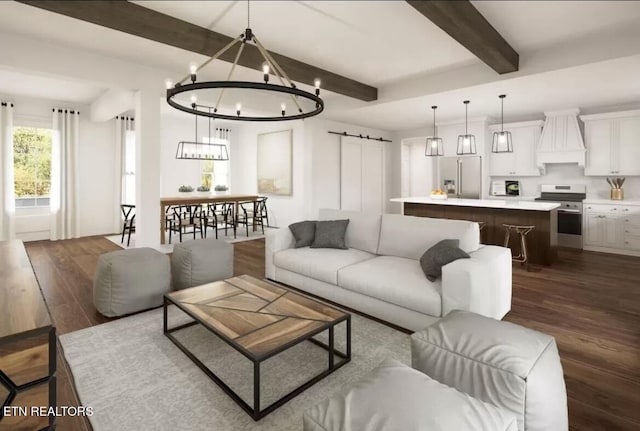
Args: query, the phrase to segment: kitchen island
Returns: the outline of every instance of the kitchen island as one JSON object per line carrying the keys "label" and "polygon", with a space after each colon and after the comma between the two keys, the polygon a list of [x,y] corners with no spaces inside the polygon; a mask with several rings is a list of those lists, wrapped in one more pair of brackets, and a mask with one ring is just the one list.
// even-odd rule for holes
{"label": "kitchen island", "polygon": [[[403,214],[413,216],[465,220],[482,222],[486,225],[481,232],[481,243],[504,246],[505,231],[504,224],[536,226],[534,230],[527,235],[527,249],[530,263],[545,265],[551,265],[557,259],[557,209],[561,205],[550,202],[467,199],[456,199],[452,198],[443,200],[426,197],[412,197],[408,198],[393,198],[391,202],[399,202],[403,204]],[[515,254],[519,254],[519,236],[512,232],[510,246]]]}

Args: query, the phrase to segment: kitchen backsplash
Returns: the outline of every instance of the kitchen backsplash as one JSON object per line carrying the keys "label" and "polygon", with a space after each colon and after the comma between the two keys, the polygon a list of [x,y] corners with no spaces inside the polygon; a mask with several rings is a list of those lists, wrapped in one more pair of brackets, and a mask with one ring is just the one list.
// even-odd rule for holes
{"label": "kitchen backsplash", "polygon": [[[491,177],[492,180],[520,180],[520,196],[538,196],[540,193],[540,185],[545,184],[585,184],[587,189],[587,197],[594,199],[608,199],[610,195],[610,187],[606,181],[606,177],[588,177],[584,176],[584,169],[575,164],[551,164],[546,167],[546,175],[538,177],[522,177],[518,178],[508,177]],[[640,177],[636,176],[634,177],[627,177],[623,187],[625,191],[625,199],[640,199]]]}

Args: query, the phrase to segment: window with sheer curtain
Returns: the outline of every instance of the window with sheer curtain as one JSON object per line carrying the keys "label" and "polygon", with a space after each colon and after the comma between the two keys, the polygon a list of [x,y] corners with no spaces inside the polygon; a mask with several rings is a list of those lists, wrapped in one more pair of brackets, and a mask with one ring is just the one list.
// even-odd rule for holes
{"label": "window with sheer curtain", "polygon": [[135,172],[136,166],[135,131],[127,131],[125,135],[124,151],[123,158],[124,156],[122,186],[122,203],[127,204],[135,205],[136,198],[135,194],[136,190]]}
{"label": "window with sheer curtain", "polygon": [[48,129],[28,127],[14,127],[13,131],[14,189],[16,207],[48,207],[50,203],[51,173],[52,143],[52,130]]}
{"label": "window with sheer curtain", "polygon": [[[230,181],[229,178],[229,161],[203,160],[201,162],[201,173],[202,185],[208,187],[213,191],[218,186],[222,186],[228,189]],[[230,147],[228,139],[203,137],[203,142],[208,143],[225,144],[228,152]]]}

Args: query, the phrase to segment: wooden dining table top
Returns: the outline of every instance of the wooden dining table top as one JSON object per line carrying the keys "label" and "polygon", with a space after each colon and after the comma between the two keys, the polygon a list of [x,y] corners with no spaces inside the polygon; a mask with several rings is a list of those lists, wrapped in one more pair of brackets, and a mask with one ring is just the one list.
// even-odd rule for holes
{"label": "wooden dining table top", "polygon": [[195,203],[218,202],[243,201],[249,201],[258,199],[260,195],[254,194],[246,194],[212,193],[210,194],[188,194],[184,196],[179,196],[161,197],[160,201],[162,205],[175,205],[192,202]]}

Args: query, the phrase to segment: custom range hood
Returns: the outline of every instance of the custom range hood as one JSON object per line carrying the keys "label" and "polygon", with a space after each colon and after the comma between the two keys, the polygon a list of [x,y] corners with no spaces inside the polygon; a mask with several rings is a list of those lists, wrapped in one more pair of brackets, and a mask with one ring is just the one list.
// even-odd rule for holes
{"label": "custom range hood", "polygon": [[546,164],[577,163],[580,167],[585,167],[585,147],[580,127],[578,121],[579,109],[568,109],[568,110],[545,112],[546,119],[543,128],[542,134],[539,141],[537,152],[537,166],[544,171]]}

